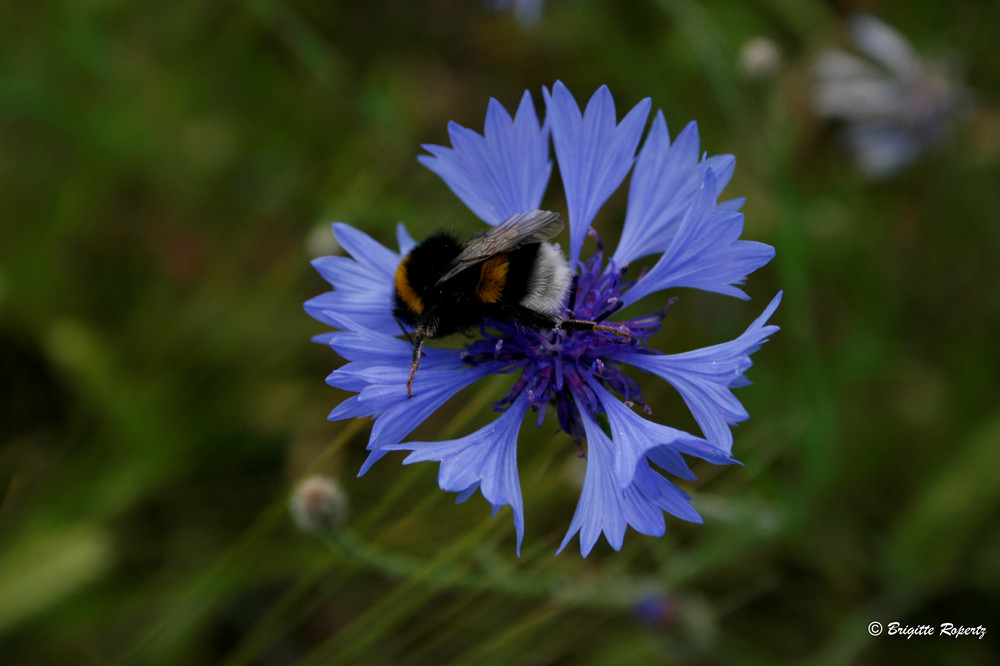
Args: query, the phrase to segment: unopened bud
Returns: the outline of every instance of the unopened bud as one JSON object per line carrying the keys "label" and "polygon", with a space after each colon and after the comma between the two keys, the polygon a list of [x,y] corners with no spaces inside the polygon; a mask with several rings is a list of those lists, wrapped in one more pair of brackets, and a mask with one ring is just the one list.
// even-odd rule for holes
{"label": "unopened bud", "polygon": [[740,50],[739,59],[742,70],[750,77],[756,79],[763,79],[774,75],[781,66],[782,58],[779,48],[772,40],[761,37],[756,37],[747,41]]}
{"label": "unopened bud", "polygon": [[331,478],[319,475],[313,475],[302,480],[295,488],[290,499],[290,513],[295,524],[304,531],[319,534],[332,532],[339,528],[346,520],[348,505],[347,497],[340,485]]}

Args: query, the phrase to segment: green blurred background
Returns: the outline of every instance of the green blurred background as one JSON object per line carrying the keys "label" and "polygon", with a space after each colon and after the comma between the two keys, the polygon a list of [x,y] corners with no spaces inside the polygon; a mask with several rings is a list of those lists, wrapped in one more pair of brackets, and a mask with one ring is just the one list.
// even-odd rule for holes
{"label": "green blurred background", "polygon": [[[823,2],[796,0],[551,0],[533,27],[473,0],[70,2],[5,1],[0,17],[0,664],[644,663],[901,662],[997,663],[1000,652],[1000,286],[1000,115],[999,2]],[[736,430],[734,451],[745,467],[694,466],[699,481],[684,484],[707,521],[702,527],[672,520],[663,539],[629,533],[619,554],[602,542],[582,561],[576,542],[553,558],[575,508],[584,463],[552,423],[523,430],[519,450],[527,523],[524,552],[516,559],[509,509],[492,521],[480,495],[460,506],[436,487],[436,464],[401,467],[395,454],[356,480],[370,425],[324,420],[343,395],[322,382],[340,360],[308,338],[324,328],[304,314],[300,303],[326,289],[308,259],[331,251],[329,221],[348,221],[390,245],[399,220],[419,238],[440,225],[470,234],[479,223],[417,158],[420,143],[446,143],[449,119],[480,131],[490,95],[512,109],[526,88],[536,97],[559,78],[582,100],[606,82],[623,112],[648,95],[675,132],[697,119],[705,151],[737,155],[737,172],[725,194],[747,197],[745,237],[776,245],[778,257],[748,280],[751,303],[685,291],[656,343],[674,352],[728,340],[740,333],[779,288],[786,297],[774,320],[783,328],[753,359],[752,386],[738,391],[752,418]],[[811,112],[811,64],[822,48],[848,45],[842,19],[855,9],[872,11],[907,35],[923,53],[955,52],[977,102],[948,145],[893,179],[871,183],[858,174],[831,126]],[[294,483],[310,472],[333,476],[351,499],[350,531],[325,539],[295,529],[286,502]],[[454,438],[484,424],[503,385],[474,387],[415,433],[414,438]],[[987,626],[986,639],[869,636],[870,621]],[[754,80],[739,69],[739,48],[758,35],[778,44],[784,62],[774,75]],[[646,394],[660,422],[695,427],[676,395],[648,380]],[[626,202],[621,192],[601,211],[601,234],[613,244]],[[566,210],[554,186],[544,205]]]}

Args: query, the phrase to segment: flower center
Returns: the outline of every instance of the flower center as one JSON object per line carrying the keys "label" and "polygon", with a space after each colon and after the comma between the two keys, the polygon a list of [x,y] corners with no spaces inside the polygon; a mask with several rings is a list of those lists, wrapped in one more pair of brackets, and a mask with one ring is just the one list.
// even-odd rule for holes
{"label": "flower center", "polygon": [[[506,372],[522,371],[519,379],[501,400],[493,405],[501,412],[525,392],[533,410],[539,412],[538,425],[542,423],[547,405],[554,403],[560,428],[571,435],[579,446],[584,435],[575,396],[593,415],[603,412],[601,405],[587,381],[600,381],[607,388],[621,395],[625,402],[640,404],[648,412],[638,385],[605,357],[612,352],[637,352],[645,347],[646,339],[657,331],[666,313],[666,307],[663,311],[616,323],[617,328],[627,328],[630,334],[628,338],[603,330],[533,330],[512,322],[492,322],[482,329],[482,338],[467,346],[462,359],[472,366],[487,362],[501,362]],[[605,271],[603,247],[598,239],[598,251],[583,264],[570,289],[564,318],[598,322],[602,322],[623,307],[621,297],[636,281],[623,281],[628,266],[618,266],[610,259]]]}

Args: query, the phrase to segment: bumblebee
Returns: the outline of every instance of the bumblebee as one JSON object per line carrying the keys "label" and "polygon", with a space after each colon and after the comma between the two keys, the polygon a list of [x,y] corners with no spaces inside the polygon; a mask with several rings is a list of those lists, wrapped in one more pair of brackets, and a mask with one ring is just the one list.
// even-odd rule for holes
{"label": "bumblebee", "polygon": [[572,271],[560,250],[546,242],[565,227],[557,213],[533,210],[512,216],[485,233],[463,242],[446,233],[435,234],[417,245],[402,259],[395,272],[394,315],[409,338],[406,326],[414,331],[411,369],[407,385],[407,396],[413,397],[411,385],[419,365],[424,339],[443,337],[481,324],[483,320],[506,321],[529,329],[602,330],[629,337],[627,332],[591,321],[560,318],[560,313],[573,280]]}

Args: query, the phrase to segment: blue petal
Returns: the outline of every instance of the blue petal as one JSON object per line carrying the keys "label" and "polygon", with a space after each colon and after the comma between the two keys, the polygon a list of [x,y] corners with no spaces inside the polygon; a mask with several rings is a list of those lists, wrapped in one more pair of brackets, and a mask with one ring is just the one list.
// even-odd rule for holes
{"label": "blue petal", "polygon": [[[407,381],[412,348],[410,343],[370,330],[334,312],[326,312],[325,316],[330,320],[332,325],[345,329],[328,334],[330,346],[349,362],[331,373],[327,378],[327,383],[343,390],[359,393],[349,398],[332,411],[328,418],[334,420],[365,416],[380,417],[392,403],[381,399],[383,393],[394,394]],[[448,373],[461,372],[464,365],[460,351],[425,347],[418,377],[421,382],[442,372]],[[415,377],[414,385],[420,387]]]}
{"label": "blue petal", "polygon": [[500,417],[485,427],[463,438],[439,442],[410,442],[383,447],[387,450],[407,450],[413,452],[404,460],[404,464],[427,461],[441,462],[438,479],[441,490],[459,493],[459,500],[465,500],[476,488],[480,489],[485,499],[492,505],[495,516],[500,507],[507,505],[512,508],[517,539],[517,551],[519,556],[524,526],[523,506],[516,457],[517,438],[528,403],[526,398],[520,397]]}
{"label": "blue petal", "polygon": [[638,103],[617,125],[614,101],[606,85],[599,88],[591,98],[583,115],[566,86],[557,80],[551,93],[543,89],[557,157],[567,199],[570,227],[569,259],[572,266],[578,259],[585,237],[598,210],[623,181],[631,168],[651,104],[648,98]]}
{"label": "blue petal", "polygon": [[455,123],[448,124],[452,148],[434,145],[422,146],[431,154],[418,157],[422,164],[440,176],[458,197],[479,217],[488,224],[494,225],[515,214],[539,207],[551,172],[547,132],[539,123],[530,93],[525,91],[514,120],[498,101],[490,99],[483,136]]}
{"label": "blue petal", "polygon": [[364,475],[371,466],[386,453],[388,447],[398,443],[461,390],[482,378],[496,371],[496,367],[489,364],[470,368],[438,370],[424,367],[423,360],[411,386],[415,397],[407,398],[406,381],[409,374],[409,366],[373,369],[373,375],[379,375],[378,383],[373,383],[358,394],[359,402],[378,416],[372,429],[367,447],[371,452],[359,471],[358,477]]}
{"label": "blue petal", "polygon": [[372,464],[384,455],[386,446],[396,444],[459,391],[485,376],[498,371],[498,364],[488,363],[472,368],[467,367],[460,350],[425,347],[421,363],[412,383],[414,398],[407,397],[406,384],[409,376],[412,347],[409,342],[369,329],[341,313],[327,311],[322,314],[333,326],[344,329],[333,333],[329,340],[329,345],[349,362],[330,374],[326,381],[335,387],[359,393],[345,401],[332,412],[329,418],[338,419],[356,416],[372,416],[376,418],[367,447],[371,451],[358,476],[365,474]]}
{"label": "blue petal", "polygon": [[357,393],[365,389],[372,382],[368,374],[373,367],[378,368],[372,364],[355,363],[357,364],[347,364],[335,370],[328,375],[326,379],[327,384],[336,388]]}
{"label": "blue petal", "polygon": [[353,290],[371,289],[372,283],[372,271],[349,257],[337,256],[324,256],[312,260],[311,264],[330,285],[340,289]]}
{"label": "blue petal", "polygon": [[696,480],[696,476],[690,468],[682,455],[675,449],[668,447],[657,448],[649,452],[649,459],[671,474],[688,481]]}
{"label": "blue petal", "polygon": [[335,312],[370,329],[385,333],[399,331],[391,312],[393,300],[393,276],[401,258],[398,254],[381,245],[366,234],[345,224],[335,223],[333,227],[338,240],[343,248],[352,255],[353,259],[345,257],[323,257],[313,260],[312,265],[335,289],[305,301],[304,307],[311,316],[331,326],[339,326],[328,316],[329,312]]}
{"label": "blue petal", "polygon": [[382,245],[363,232],[343,223],[332,223],[335,235],[342,248],[347,252],[362,266],[389,278],[390,282],[401,259],[400,255]]}
{"label": "blue petal", "polygon": [[620,550],[627,525],[621,505],[623,493],[614,481],[612,444],[590,416],[587,410],[581,406],[581,413],[587,440],[587,460],[584,482],[579,501],[568,531],[557,551],[557,555],[565,548],[576,533],[580,533],[581,554],[586,558],[602,532],[615,550]]}
{"label": "blue petal", "polygon": [[346,399],[334,408],[328,416],[327,419],[333,421],[372,416],[370,410],[359,402],[356,395]]}
{"label": "blue petal", "polygon": [[588,384],[593,389],[606,413],[614,446],[614,469],[615,481],[621,489],[631,485],[635,479],[637,469],[651,449],[662,446],[676,450],[681,442],[694,446],[707,442],[682,431],[652,422],[636,414],[596,381],[588,380]]}
{"label": "blue petal", "polygon": [[397,224],[397,240],[399,247],[400,256],[406,256],[417,244],[407,230],[404,224],[401,222]]}
{"label": "blue petal", "polygon": [[477,483],[471,485],[460,493],[458,493],[456,498],[455,503],[458,504],[462,503],[468,500],[479,488],[479,484]]}
{"label": "blue petal", "polygon": [[[718,193],[721,193],[728,184],[735,172],[735,167],[736,163],[735,156],[726,154],[705,157],[702,162],[702,167],[712,170],[716,177]],[[744,198],[733,200],[740,202],[735,206],[734,210],[739,210],[742,206]]]}
{"label": "blue petal", "polygon": [[716,465],[743,465],[732,457],[730,452],[724,451],[715,444],[703,439],[686,439],[676,441],[668,446],[655,447],[648,452],[648,458],[667,471],[681,478],[694,478],[689,468],[685,471],[686,466],[678,468],[673,453],[680,453],[697,457]]}
{"label": "blue petal", "polygon": [[392,282],[382,284],[372,279],[367,290],[346,288],[323,293],[306,301],[304,307],[310,316],[330,326],[335,326],[326,313],[337,312],[373,330],[388,334],[399,331],[399,327],[391,313],[393,294]]}
{"label": "blue petal", "polygon": [[738,212],[745,203],[746,199],[745,197],[738,197],[724,202],[720,202],[717,206],[717,210],[723,211]]}
{"label": "blue petal", "polygon": [[633,482],[624,489],[615,482],[614,465],[614,446],[584,406],[578,402],[588,444],[588,454],[585,478],[579,502],[569,529],[557,552],[561,553],[578,531],[580,535],[581,554],[586,557],[602,533],[614,550],[621,550],[626,527],[630,525],[638,532],[653,536],[660,536],[666,531],[662,511],[666,510],[683,519],[701,523],[700,516],[688,505],[688,496],[643,461],[637,466]]}
{"label": "blue petal", "polygon": [[702,186],[693,203],[688,209],[669,246],[651,270],[623,295],[624,302],[629,305],[654,292],[675,287],[690,287],[724,294],[746,299],[746,294],[734,285],[742,283],[748,274],[767,263],[774,255],[774,248],[762,243],[738,240],[744,226],[742,213],[720,208],[715,204],[718,192],[717,181],[711,168],[706,167]]}
{"label": "blue petal", "polygon": [[[344,314],[327,310],[323,315],[333,326],[342,330],[328,334],[326,342],[339,354],[347,360],[397,366],[408,371],[412,355],[412,346],[410,342],[370,328]],[[458,368],[465,365],[459,350],[444,349],[424,346],[421,368]]]}
{"label": "blue petal", "polygon": [[[628,490],[635,496],[644,500],[646,505],[655,507],[659,510],[666,511],[678,518],[689,522],[700,523],[704,522],[701,517],[691,504],[691,498],[673,483],[652,469],[647,462],[641,462],[637,468],[634,482]],[[665,526],[654,532],[640,529],[635,521],[629,520],[630,524],[641,533],[657,536],[662,535],[665,531]],[[657,510],[656,515],[657,522],[662,522],[662,513]]]}
{"label": "blue petal", "polygon": [[651,254],[662,252],[668,247],[701,184],[698,158],[699,144],[697,124],[690,122],[671,145],[667,126],[662,113],[658,111],[638,157],[630,183],[628,208],[620,242],[614,255],[615,261],[620,265]]}
{"label": "blue petal", "polygon": [[783,293],[779,292],[759,317],[737,338],[729,342],[679,354],[668,355],[611,353],[609,358],[629,364],[665,380],[678,390],[701,428],[706,439],[725,453],[731,452],[733,439],[729,426],[749,418],[747,413],[730,389],[745,384],[744,372],[751,366],[750,355],[757,350],[778,327],[765,324],[780,302]]}

